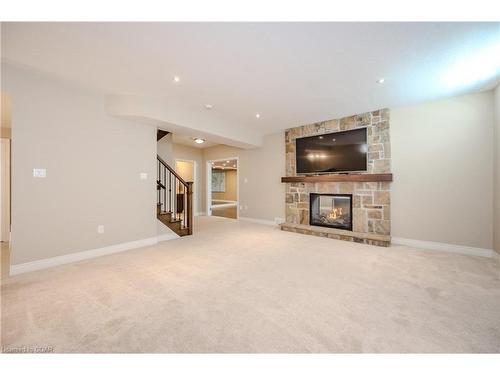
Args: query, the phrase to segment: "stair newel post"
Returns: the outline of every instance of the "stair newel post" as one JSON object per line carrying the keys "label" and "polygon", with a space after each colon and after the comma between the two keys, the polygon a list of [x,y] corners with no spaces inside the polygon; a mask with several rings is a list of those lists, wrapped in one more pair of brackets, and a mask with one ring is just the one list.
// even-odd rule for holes
{"label": "stair newel post", "polygon": [[190,235],[193,233],[193,196],[192,198],[193,190],[193,182],[187,182],[187,213],[186,211],[187,217],[187,223],[188,231]]}

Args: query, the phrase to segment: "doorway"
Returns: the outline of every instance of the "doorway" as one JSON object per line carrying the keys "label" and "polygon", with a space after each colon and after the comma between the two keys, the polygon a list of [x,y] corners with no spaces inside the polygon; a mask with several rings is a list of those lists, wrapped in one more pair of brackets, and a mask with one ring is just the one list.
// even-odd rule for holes
{"label": "doorway", "polygon": [[179,175],[185,182],[193,182],[193,194],[192,192],[193,200],[193,213],[195,214],[199,212],[198,207],[198,198],[197,200],[198,185],[196,167],[196,161],[194,160],[179,159],[175,159],[175,170]]}
{"label": "doorway", "polygon": [[239,179],[238,172],[239,162],[237,157],[226,158],[228,159],[211,160],[207,162],[207,215],[217,216],[234,219],[238,219],[239,193]]}

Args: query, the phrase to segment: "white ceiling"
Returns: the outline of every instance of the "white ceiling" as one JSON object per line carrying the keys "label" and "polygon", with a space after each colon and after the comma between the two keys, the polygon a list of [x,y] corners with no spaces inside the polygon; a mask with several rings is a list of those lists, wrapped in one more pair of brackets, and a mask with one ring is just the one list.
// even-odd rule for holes
{"label": "white ceiling", "polygon": [[[492,58],[496,64],[481,76],[481,62],[476,61],[475,74],[463,73],[471,56],[479,56],[494,46],[499,47],[499,23],[2,23],[2,55],[8,61],[32,67],[94,88],[109,94],[147,95],[161,100],[171,108],[182,110],[184,115],[181,121],[206,122],[207,128],[219,122],[227,129],[252,131],[260,135],[295,126],[381,108],[406,105],[490,87],[499,76],[498,54]],[[460,77],[455,83],[450,75],[454,72]],[[383,76],[387,82],[382,85],[375,82]],[[172,81],[175,75],[181,77],[178,85]],[[214,109],[206,110],[204,104],[212,104]],[[256,113],[262,114],[260,119],[255,118]]]}

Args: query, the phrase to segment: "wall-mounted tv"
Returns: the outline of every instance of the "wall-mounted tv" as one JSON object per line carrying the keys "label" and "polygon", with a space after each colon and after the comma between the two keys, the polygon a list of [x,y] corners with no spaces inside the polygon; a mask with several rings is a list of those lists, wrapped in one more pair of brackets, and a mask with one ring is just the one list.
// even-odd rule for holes
{"label": "wall-mounted tv", "polygon": [[360,128],[358,129],[318,135],[296,139],[296,169],[297,173],[308,174],[315,174],[344,172],[367,171],[367,128]]}

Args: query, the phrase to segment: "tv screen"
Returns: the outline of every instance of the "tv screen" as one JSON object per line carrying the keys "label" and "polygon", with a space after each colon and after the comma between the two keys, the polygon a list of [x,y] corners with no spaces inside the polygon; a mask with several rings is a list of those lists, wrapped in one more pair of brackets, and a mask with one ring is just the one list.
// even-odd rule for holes
{"label": "tv screen", "polygon": [[360,171],[367,171],[367,128],[361,128],[352,130],[318,135],[296,139],[296,167],[297,173],[315,173],[313,174],[327,173]]}

